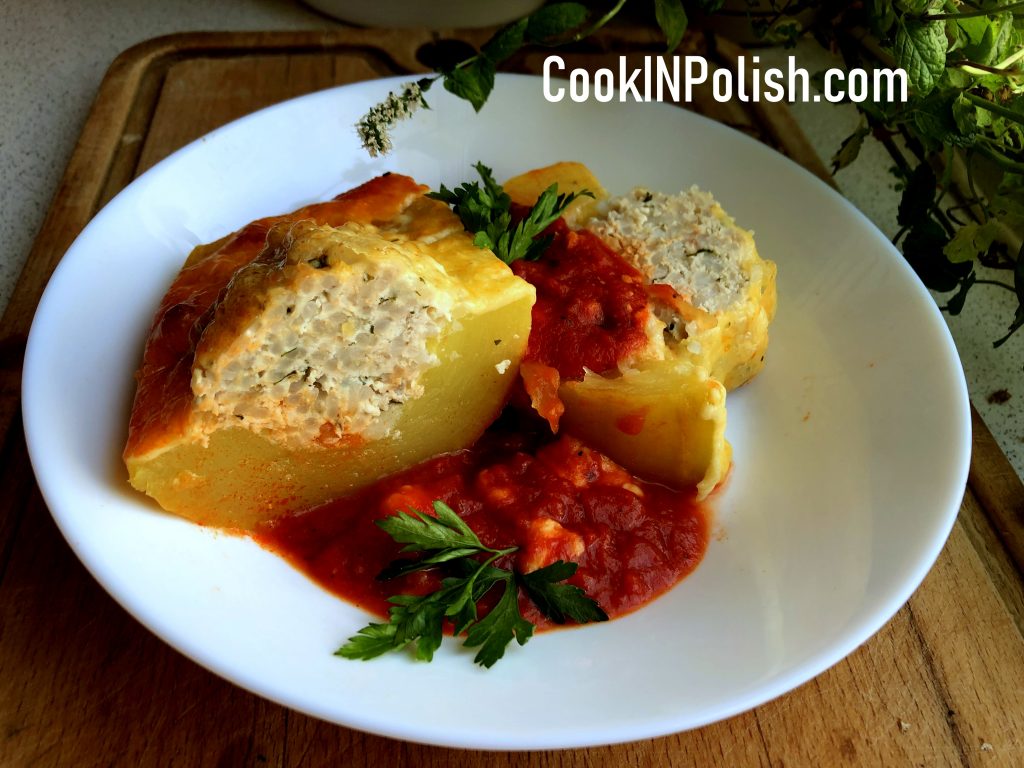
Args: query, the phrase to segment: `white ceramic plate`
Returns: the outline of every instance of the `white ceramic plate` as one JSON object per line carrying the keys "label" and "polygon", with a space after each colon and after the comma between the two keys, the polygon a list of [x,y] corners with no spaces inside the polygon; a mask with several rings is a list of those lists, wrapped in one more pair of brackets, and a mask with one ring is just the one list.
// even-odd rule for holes
{"label": "white ceramic plate", "polygon": [[[538,79],[507,76],[480,114],[436,88],[428,110],[399,128],[393,155],[374,162],[360,149],[350,126],[398,81],[377,81],[321,92],[258,112],[193,143],[140,177],[99,213],[68,251],[43,296],[30,336],[24,367],[24,419],[33,465],[49,507],[72,548],[104,587],[151,631],[214,672],[260,695],[321,718],[368,731],[426,743],[502,749],[583,746],[639,739],[700,726],[746,710],[794,688],[840,660],[879,629],[909,597],[936,558],[952,526],[967,477],[970,414],[962,371],[940,312],[888,241],[843,198],[784,157],[741,134],[677,108],[665,105],[545,103]],[[164,514],[129,488],[119,459],[141,346],[159,300],[193,244],[213,240],[254,218],[324,199],[386,170],[402,171],[431,186],[472,178],[471,163],[483,159],[502,178],[564,158],[585,161],[612,193],[640,184],[671,192],[695,183],[712,191],[743,226],[754,229],[761,252],[779,264],[779,304],[766,369],[752,384],[729,396],[729,437],[736,451],[732,479],[717,503],[718,535],[698,570],[670,593],[633,615],[605,624],[541,635],[485,672],[452,640],[429,666],[399,654],[365,663],[334,658],[332,651],[367,621],[367,615],[331,596],[251,541],[206,530]]]}

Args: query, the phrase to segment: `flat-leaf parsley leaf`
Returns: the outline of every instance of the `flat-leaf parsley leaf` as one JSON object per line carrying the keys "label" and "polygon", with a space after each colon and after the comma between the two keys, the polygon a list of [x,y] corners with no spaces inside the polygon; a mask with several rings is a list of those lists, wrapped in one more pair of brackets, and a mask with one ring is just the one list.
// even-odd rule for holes
{"label": "flat-leaf parsley leaf", "polygon": [[519,259],[536,260],[550,243],[550,238],[540,236],[565,210],[576,199],[581,196],[594,197],[588,190],[558,195],[556,183],[545,189],[524,218],[513,226],[510,197],[494,179],[490,168],[479,162],[474,165],[483,182],[466,182],[451,190],[442,184],[440,190],[426,195],[451,205],[461,220],[466,230],[474,234],[474,245],[491,250],[507,264]]}
{"label": "flat-leaf parsley leaf", "polygon": [[[465,633],[465,647],[479,649],[473,661],[488,668],[499,660],[513,639],[523,646],[533,634],[534,625],[523,617],[518,606],[520,587],[546,617],[561,625],[568,618],[580,623],[608,620],[607,614],[579,587],[560,583],[577,572],[577,564],[560,561],[526,574],[494,566],[496,559],[514,553],[518,548],[495,549],[485,546],[463,520],[442,501],[433,502],[434,517],[412,509],[375,521],[378,526],[404,547],[402,552],[422,552],[423,558],[398,560],[387,566],[378,577],[385,580],[416,571],[441,567],[446,574],[439,589],[424,596],[398,595],[391,597],[388,623],[369,623],[335,652],[341,657],[366,660],[413,645],[415,659],[430,661],[441,644],[445,620],[450,620],[456,635]],[[478,618],[477,603],[499,584],[503,594],[483,619]]]}

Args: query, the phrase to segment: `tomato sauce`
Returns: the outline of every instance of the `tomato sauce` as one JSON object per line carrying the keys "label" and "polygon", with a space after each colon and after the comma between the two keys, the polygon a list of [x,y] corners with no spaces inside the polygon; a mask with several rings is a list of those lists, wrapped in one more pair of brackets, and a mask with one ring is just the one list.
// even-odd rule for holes
{"label": "tomato sauce", "polygon": [[[520,547],[496,565],[528,572],[562,559],[580,565],[570,582],[582,588],[612,617],[631,611],[673,586],[700,562],[709,539],[706,518],[692,493],[642,481],[570,436],[552,437],[547,430],[523,426],[523,417],[508,412],[472,449],[440,457],[380,481],[362,491],[298,515],[276,519],[255,534],[263,545],[280,554],[332,592],[384,617],[388,609],[387,597],[397,594],[426,594],[440,587],[440,568],[381,582],[376,577],[387,564],[401,557],[400,547],[373,522],[402,509],[429,512],[435,499],[445,502],[467,522],[484,544],[494,548]],[[523,615],[543,628],[545,622],[533,606],[521,597]]]}
{"label": "tomato sauce", "polygon": [[544,234],[553,239],[540,259],[533,261],[517,260],[511,266],[515,273],[535,286],[538,296],[532,312],[532,327],[525,360],[539,362],[557,370],[562,380],[583,378],[585,368],[597,373],[604,373],[648,344],[646,325],[649,319],[648,298],[642,274],[626,262],[594,234],[585,230],[570,230],[562,219],[558,219]]}

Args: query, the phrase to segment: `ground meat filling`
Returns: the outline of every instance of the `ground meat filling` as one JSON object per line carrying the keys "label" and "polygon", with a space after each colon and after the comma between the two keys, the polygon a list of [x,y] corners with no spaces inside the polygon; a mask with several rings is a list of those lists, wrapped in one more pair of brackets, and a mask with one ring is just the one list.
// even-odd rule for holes
{"label": "ground meat filling", "polygon": [[[434,342],[451,318],[452,303],[421,271],[410,271],[406,255],[387,237],[366,226],[348,225],[337,229],[301,222],[272,233],[266,253],[236,274],[198,348],[191,383],[197,409],[221,419],[232,418],[253,431],[273,433],[277,439],[322,442],[353,435],[374,439],[388,433],[394,422],[395,407],[422,395],[421,373],[438,363]],[[240,288],[237,302],[232,298],[232,287]]]}
{"label": "ground meat filling", "polygon": [[743,231],[730,221],[711,194],[694,187],[687,191],[672,195],[636,188],[630,194],[609,200],[604,206],[604,214],[587,225],[603,239],[619,250],[624,258],[644,273],[650,282],[668,284],[687,297],[693,305],[711,313],[723,310],[741,300],[748,290],[750,277],[742,265],[751,258],[749,240]]}

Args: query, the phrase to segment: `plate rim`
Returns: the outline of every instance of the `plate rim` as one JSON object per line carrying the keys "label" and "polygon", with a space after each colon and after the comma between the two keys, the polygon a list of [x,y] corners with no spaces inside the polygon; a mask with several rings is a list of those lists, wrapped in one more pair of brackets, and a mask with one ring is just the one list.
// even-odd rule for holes
{"label": "plate rim", "polygon": [[[913,575],[873,615],[876,620],[862,622],[858,631],[844,635],[845,640],[807,658],[772,685],[759,685],[729,706],[721,706],[681,727],[669,716],[648,722],[643,729],[631,725],[626,733],[578,734],[568,739],[551,733],[501,740],[490,736],[475,742],[472,738],[451,739],[431,732],[431,728],[388,723],[386,728],[379,719],[354,718],[337,724],[388,737],[439,746],[494,750],[523,750],[584,747],[629,742],[694,729],[735,716],[768,702],[813,679],[848,656],[886,625],[919,587],[945,545],[957,517],[959,501],[948,511],[927,555],[918,562]],[[74,553],[100,585],[129,614],[165,642],[207,670],[259,696],[322,720],[325,716],[286,696],[274,696],[253,686],[253,682],[219,668],[210,656],[179,642],[169,641],[167,629],[150,614],[141,615],[137,607],[130,604],[100,567],[83,554],[83,548],[66,524],[65,511],[57,511],[49,484],[38,483],[49,512]],[[362,88],[381,89],[408,81],[409,76],[399,76],[335,86],[283,101],[248,114],[219,127],[168,155],[120,190],[94,217],[98,217],[136,184],[209,139],[244,122],[259,120],[272,111],[292,109],[296,103],[342,91]],[[30,460],[38,482],[44,460],[34,440],[37,411],[32,396],[31,378],[36,370],[40,341],[35,320],[45,313],[52,287],[65,264],[65,259],[92,224],[91,220],[60,260],[39,301],[28,338],[22,380],[22,416]],[[957,394],[964,407],[959,415],[961,438],[954,460],[960,471],[950,487],[967,488],[971,439],[970,407],[965,376],[952,337],[938,307],[928,294],[933,317],[945,332],[944,350],[951,355],[957,375]],[[861,226],[877,232],[875,225],[845,197],[798,163],[776,152],[854,218]],[[750,136],[696,113],[687,116],[704,124],[707,129],[731,133],[733,138],[755,144],[767,151],[773,150]],[[499,80],[541,80],[538,76],[498,74]],[[890,244],[890,257],[895,257],[903,270],[913,273],[897,250]],[[928,292],[916,277],[912,278],[920,293]]]}

